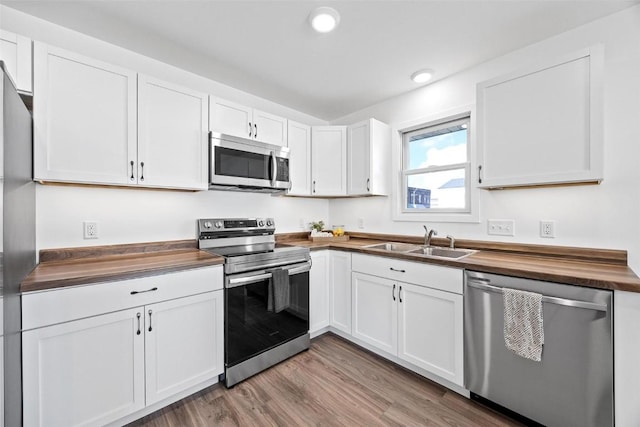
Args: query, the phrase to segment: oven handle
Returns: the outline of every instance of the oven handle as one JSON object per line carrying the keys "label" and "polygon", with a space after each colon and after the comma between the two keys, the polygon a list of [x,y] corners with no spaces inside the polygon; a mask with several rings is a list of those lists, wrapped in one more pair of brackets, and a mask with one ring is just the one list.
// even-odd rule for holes
{"label": "oven handle", "polygon": [[[268,270],[267,272],[255,275],[229,279],[228,282],[227,288],[232,288],[255,282],[258,282],[270,278],[274,275]],[[302,273],[310,271],[311,267],[311,262],[310,260],[303,263],[294,265],[289,268],[283,268],[288,271],[289,275],[293,275]]]}

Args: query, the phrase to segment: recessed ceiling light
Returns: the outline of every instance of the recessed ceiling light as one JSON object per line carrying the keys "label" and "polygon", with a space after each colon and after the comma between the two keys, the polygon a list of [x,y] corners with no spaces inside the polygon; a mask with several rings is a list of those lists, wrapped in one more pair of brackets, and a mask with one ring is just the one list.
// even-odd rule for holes
{"label": "recessed ceiling light", "polygon": [[312,12],[309,16],[309,21],[314,30],[321,33],[325,33],[330,32],[336,28],[339,23],[340,19],[340,15],[335,9],[328,7],[319,7]]}
{"label": "recessed ceiling light", "polygon": [[433,70],[428,69],[425,69],[414,72],[411,76],[411,78],[414,82],[419,83],[424,83],[431,79],[433,75]]}

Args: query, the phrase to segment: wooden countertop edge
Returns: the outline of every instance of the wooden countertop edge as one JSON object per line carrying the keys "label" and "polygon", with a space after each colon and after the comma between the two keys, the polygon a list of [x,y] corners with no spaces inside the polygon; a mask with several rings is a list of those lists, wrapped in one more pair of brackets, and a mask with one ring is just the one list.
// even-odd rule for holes
{"label": "wooden countertop edge", "polygon": [[428,258],[415,254],[397,253],[381,250],[364,248],[363,246],[384,242],[376,240],[353,238],[347,242],[314,243],[307,240],[297,240],[292,239],[280,242],[281,244],[303,246],[307,247],[313,251],[331,249],[417,262],[421,262],[497,274],[509,275],[545,281],[549,281],[601,289],[640,292],[640,280],[628,266],[605,262],[601,263],[590,261],[561,258],[557,259],[546,256],[532,255],[517,253],[507,253],[499,251],[482,250],[459,260],[451,260],[435,258]]}
{"label": "wooden countertop edge", "polygon": [[[59,260],[40,263],[21,284],[20,292],[24,293],[80,285],[99,283],[107,281],[124,280],[163,274],[197,268],[224,264],[224,259],[196,249],[183,250],[161,251],[150,253],[137,253],[126,255],[114,255],[90,258]],[[127,268],[127,263],[131,264]]]}

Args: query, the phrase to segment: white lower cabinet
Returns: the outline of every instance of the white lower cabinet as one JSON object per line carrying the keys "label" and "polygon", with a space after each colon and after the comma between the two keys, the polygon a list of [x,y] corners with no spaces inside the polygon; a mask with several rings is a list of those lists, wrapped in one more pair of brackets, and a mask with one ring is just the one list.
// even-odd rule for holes
{"label": "white lower cabinet", "polygon": [[[460,386],[463,386],[463,304],[462,287],[463,275],[460,269],[403,261],[386,258],[354,254],[352,258],[352,336],[373,347]],[[403,275],[414,284],[397,280]]]}
{"label": "white lower cabinet", "polygon": [[394,281],[387,279],[354,272],[352,284],[352,304],[353,326],[352,333],[354,337],[374,346],[382,350],[395,355],[397,346],[397,309],[397,285]]}
{"label": "white lower cabinet", "polygon": [[[27,294],[23,295],[23,325],[39,325],[22,333],[23,351],[23,406],[25,426],[99,426],[115,422],[175,395],[216,379],[223,370],[223,308],[222,269],[218,266],[137,279]],[[76,310],[68,303],[75,301],[94,286],[105,307],[112,307],[115,300],[109,294],[122,296],[123,309],[68,321],[60,317],[52,324],[43,326],[35,321],[43,320],[41,307],[53,305],[66,312],[81,318],[83,310]],[[162,300],[173,293],[181,297]],[[132,302],[144,305],[123,308]],[[155,288],[148,287],[152,281]]]}
{"label": "white lower cabinet", "polygon": [[330,325],[335,328],[347,334],[351,335],[351,255],[349,252],[337,251],[329,251],[330,269],[329,291],[330,297]]}
{"label": "white lower cabinet", "polygon": [[144,362],[144,334],[137,331],[144,329],[143,308],[136,308],[23,332],[23,409],[25,426],[83,426],[104,425],[145,407]]}
{"label": "white lower cabinet", "polygon": [[458,385],[462,385],[463,359],[463,296],[425,287],[400,282],[398,292],[398,357],[435,374]]}
{"label": "white lower cabinet", "polygon": [[222,337],[222,328],[214,328],[213,325],[223,325],[223,293],[219,291],[163,302],[145,307],[146,322],[145,329],[145,351],[146,405],[152,404],[218,375],[224,368]]}
{"label": "white lower cabinet", "polygon": [[330,323],[329,292],[329,288],[328,284],[329,278],[329,251],[325,250],[311,253],[312,267],[310,271],[309,282],[309,329],[312,336],[321,330],[328,327]]}

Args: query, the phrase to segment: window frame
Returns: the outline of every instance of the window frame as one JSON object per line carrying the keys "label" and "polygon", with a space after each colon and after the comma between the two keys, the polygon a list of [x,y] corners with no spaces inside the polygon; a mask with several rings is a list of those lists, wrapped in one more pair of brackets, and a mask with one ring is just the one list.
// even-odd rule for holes
{"label": "window frame", "polygon": [[[392,154],[393,166],[392,171],[393,183],[392,217],[394,221],[446,222],[479,223],[479,208],[477,183],[475,121],[475,105],[466,105],[454,109],[443,111],[435,115],[401,123],[393,127],[393,150]],[[454,122],[462,119],[468,119],[467,150],[467,162],[441,166],[434,166],[418,169],[404,169],[404,165],[408,163],[408,154],[405,149],[405,142],[404,135],[423,128],[436,127],[442,124]],[[407,187],[407,176],[427,172],[436,172],[442,170],[451,170],[465,168],[466,187],[465,202],[467,207],[463,209],[457,208],[437,208],[411,209],[406,207]]]}
{"label": "window frame", "polygon": [[[471,120],[470,116],[463,116],[433,124],[426,124],[422,127],[409,131],[402,132],[402,151],[403,155],[402,178],[402,190],[406,202],[406,197],[408,189],[408,177],[414,175],[464,169],[465,173],[465,208],[408,208],[405,201],[402,205],[401,211],[405,213],[417,212],[430,213],[428,212],[449,213],[471,213],[471,204],[470,194],[471,190],[470,176],[470,165],[471,155],[470,150],[471,140],[470,136],[471,132]],[[409,164],[409,152],[408,147],[410,142],[411,134],[428,129],[425,133],[434,132],[457,124],[461,122],[468,122],[466,148],[466,162],[412,169],[404,167]]]}

